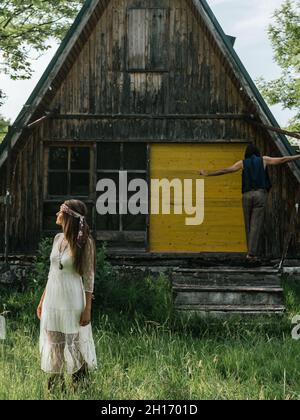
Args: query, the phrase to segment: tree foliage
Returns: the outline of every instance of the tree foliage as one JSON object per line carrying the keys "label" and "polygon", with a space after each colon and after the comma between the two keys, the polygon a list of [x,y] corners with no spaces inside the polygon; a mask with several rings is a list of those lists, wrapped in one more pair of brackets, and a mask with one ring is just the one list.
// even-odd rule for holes
{"label": "tree foliage", "polygon": [[61,40],[72,22],[78,11],[84,2],[83,0],[2,0],[0,4],[0,38],[1,66],[0,70],[8,74],[14,79],[25,79],[31,77],[33,70],[30,60],[32,49],[40,55],[50,48],[49,39]]}
{"label": "tree foliage", "polygon": [[0,108],[3,103],[6,96],[4,92],[0,89]]}
{"label": "tree foliage", "polygon": [[296,116],[290,122],[290,130],[300,131],[300,0],[286,0],[280,8],[276,10],[273,17],[274,21],[270,26],[268,32],[274,51],[274,56],[275,60],[282,70],[281,78],[271,81],[266,81],[261,78],[258,82],[259,86],[263,94],[271,105],[282,104],[284,108],[296,111]]}
{"label": "tree foliage", "polygon": [[10,121],[6,119],[0,115],[0,143],[1,143],[5,136],[7,132],[8,128],[10,124]]}

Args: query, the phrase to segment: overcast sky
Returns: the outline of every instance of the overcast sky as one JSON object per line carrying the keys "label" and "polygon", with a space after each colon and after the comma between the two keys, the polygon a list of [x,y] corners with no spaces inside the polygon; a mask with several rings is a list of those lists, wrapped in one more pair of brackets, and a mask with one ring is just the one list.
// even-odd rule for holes
{"label": "overcast sky", "polygon": [[[280,75],[280,69],[275,63],[273,59],[273,51],[267,33],[267,28],[271,21],[274,11],[284,2],[282,0],[207,0],[224,30],[227,34],[237,37],[235,48],[246,68],[254,80],[261,76],[269,80],[276,78]],[[6,76],[0,74],[0,86],[6,93],[8,98],[0,111],[5,117],[9,118],[13,121],[35,86],[56,50],[58,46],[54,46],[47,54],[34,63],[35,72],[31,80],[27,81],[12,81]],[[276,106],[271,108],[280,125],[284,126],[292,115],[290,111],[282,110],[280,106]]]}

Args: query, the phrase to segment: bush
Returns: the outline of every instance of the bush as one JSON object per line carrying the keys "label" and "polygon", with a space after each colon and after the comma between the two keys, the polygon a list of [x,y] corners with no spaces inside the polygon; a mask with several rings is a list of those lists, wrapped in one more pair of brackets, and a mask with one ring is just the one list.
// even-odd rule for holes
{"label": "bush", "polygon": [[28,287],[31,289],[33,288],[36,289],[44,288],[46,285],[48,277],[50,266],[50,255],[52,250],[53,242],[53,238],[45,238],[39,243],[37,255],[37,260],[34,267],[29,279]]}
{"label": "bush", "polygon": [[130,319],[135,319],[137,318],[160,323],[165,323],[172,315],[172,297],[170,281],[163,275],[155,276],[148,271],[144,272],[140,270],[129,269],[117,270],[107,261],[105,244],[97,253],[97,268],[95,286],[96,308],[102,312],[119,314]]}

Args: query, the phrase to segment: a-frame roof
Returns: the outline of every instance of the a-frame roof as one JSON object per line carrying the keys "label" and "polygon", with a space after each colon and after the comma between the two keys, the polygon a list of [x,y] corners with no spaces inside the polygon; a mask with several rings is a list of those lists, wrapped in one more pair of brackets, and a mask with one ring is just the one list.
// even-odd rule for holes
{"label": "a-frame roof", "polygon": [[[40,80],[35,88],[0,146],[0,168],[7,158],[7,147],[10,141],[12,149],[21,136],[25,127],[32,121],[33,117],[42,101],[52,88],[52,84],[65,62],[68,56],[74,47],[78,39],[84,31],[86,26],[100,3],[109,3],[109,0],[87,0],[64,39]],[[264,124],[279,128],[279,126],[271,111],[259,92],[255,84],[251,78],[234,49],[232,43],[221,27],[214,14],[205,0],[191,0],[204,21],[218,46],[222,51],[235,75],[239,80],[245,92],[254,104],[261,121]],[[282,134],[276,133],[270,133],[270,135],[282,154],[294,154],[293,149],[286,137]],[[300,183],[300,162],[295,162],[289,165]]]}

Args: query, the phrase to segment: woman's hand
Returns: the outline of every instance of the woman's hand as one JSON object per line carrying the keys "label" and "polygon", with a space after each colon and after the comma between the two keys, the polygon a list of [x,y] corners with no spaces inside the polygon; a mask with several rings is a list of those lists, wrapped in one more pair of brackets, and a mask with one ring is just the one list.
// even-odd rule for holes
{"label": "woman's hand", "polygon": [[81,317],[80,322],[80,326],[84,327],[90,324],[91,322],[91,310],[90,308],[86,308],[82,314]]}
{"label": "woman's hand", "polygon": [[37,311],[36,311],[38,319],[41,320],[42,312],[43,304],[45,296],[46,290],[47,289],[45,289],[42,296],[39,304],[37,308]]}
{"label": "woman's hand", "polygon": [[41,320],[42,310],[42,304],[40,303],[37,308],[37,311],[36,311],[38,319]]}
{"label": "woman's hand", "polygon": [[204,170],[200,170],[199,175],[202,176],[207,176],[208,175],[208,171]]}

